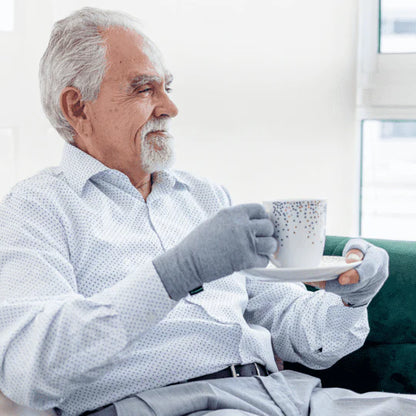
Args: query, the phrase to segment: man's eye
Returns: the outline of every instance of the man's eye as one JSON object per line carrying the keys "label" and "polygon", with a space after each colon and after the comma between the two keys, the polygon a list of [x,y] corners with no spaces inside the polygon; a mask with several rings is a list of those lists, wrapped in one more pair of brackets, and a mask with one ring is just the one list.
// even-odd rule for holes
{"label": "man's eye", "polygon": [[140,89],[137,91],[139,94],[144,93],[151,91],[151,88],[147,88],[140,90]]}
{"label": "man's eye", "polygon": [[166,87],[165,89],[167,93],[171,93],[172,92],[172,88],[170,87]]}

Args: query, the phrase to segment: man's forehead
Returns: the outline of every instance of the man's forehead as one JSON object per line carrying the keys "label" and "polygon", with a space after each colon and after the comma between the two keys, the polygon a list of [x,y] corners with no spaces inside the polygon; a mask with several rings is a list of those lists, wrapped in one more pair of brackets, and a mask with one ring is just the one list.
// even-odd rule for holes
{"label": "man's forehead", "polygon": [[153,42],[147,37],[132,30],[116,27],[112,27],[101,33],[107,45],[106,58],[110,64],[108,68],[109,75],[113,78],[126,81],[126,72],[127,74],[127,81],[130,83],[163,82],[168,83],[172,82],[173,76],[165,67],[161,53]]}

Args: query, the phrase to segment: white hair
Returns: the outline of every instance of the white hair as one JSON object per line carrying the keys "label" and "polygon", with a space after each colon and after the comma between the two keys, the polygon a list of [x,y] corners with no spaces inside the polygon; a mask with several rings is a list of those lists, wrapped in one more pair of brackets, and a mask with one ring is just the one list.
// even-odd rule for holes
{"label": "white hair", "polygon": [[[150,173],[170,168],[173,164],[175,160],[174,143],[174,138],[169,132],[170,117],[163,117],[158,119],[154,118],[150,119],[143,127],[141,133],[141,162],[142,168],[145,172]],[[163,136],[158,135],[148,136],[149,133],[154,132],[161,132],[159,131],[165,132]]]}
{"label": "white hair", "polygon": [[100,32],[111,27],[121,27],[129,30],[133,30],[144,38],[147,43],[152,43],[139,29],[139,22],[134,18],[122,12],[86,7],[55,23],[52,30],[48,46],[40,62],[39,75],[41,100],[44,111],[52,125],[67,142],[72,142],[75,131],[63,115],[60,105],[60,96],[63,89],[70,86],[77,88],[81,93],[82,101],[94,101],[98,96],[106,68],[106,46]]}

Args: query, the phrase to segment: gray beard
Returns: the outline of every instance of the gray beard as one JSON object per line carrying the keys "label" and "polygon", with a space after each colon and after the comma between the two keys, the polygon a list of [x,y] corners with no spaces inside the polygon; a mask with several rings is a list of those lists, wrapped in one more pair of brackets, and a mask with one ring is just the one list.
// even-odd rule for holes
{"label": "gray beard", "polygon": [[[174,138],[170,134],[168,137],[160,136],[154,136],[149,138],[145,137],[141,139],[141,159],[142,169],[147,173],[151,174],[155,172],[167,169],[173,165],[175,157],[174,156]],[[159,151],[154,147],[156,146],[161,149]]]}

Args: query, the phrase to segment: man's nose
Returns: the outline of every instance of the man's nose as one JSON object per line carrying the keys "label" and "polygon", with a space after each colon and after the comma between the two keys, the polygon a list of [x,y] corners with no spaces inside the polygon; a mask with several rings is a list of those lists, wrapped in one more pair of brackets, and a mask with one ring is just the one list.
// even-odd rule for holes
{"label": "man's nose", "polygon": [[156,117],[160,117],[167,116],[171,118],[175,117],[178,113],[178,109],[165,91],[160,97],[158,102],[155,108],[155,115]]}

